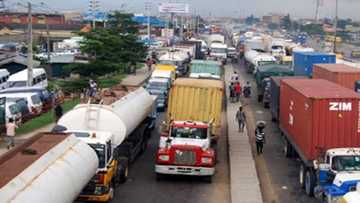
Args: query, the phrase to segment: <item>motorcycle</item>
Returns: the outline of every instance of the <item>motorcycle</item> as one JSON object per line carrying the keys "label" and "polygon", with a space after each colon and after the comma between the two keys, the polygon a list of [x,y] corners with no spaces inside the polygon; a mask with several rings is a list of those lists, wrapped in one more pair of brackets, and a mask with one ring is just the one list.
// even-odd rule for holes
{"label": "motorcycle", "polygon": [[247,86],[245,86],[243,92],[245,98],[247,98],[251,97],[251,87]]}

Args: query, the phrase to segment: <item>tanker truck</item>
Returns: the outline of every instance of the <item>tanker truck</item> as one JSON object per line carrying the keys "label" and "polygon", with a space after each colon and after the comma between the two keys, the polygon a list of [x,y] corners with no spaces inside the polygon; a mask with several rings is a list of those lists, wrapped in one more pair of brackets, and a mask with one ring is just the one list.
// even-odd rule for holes
{"label": "tanker truck", "polygon": [[5,203],[24,203],[28,202],[49,203],[72,203],[77,197],[85,185],[89,182],[96,172],[99,163],[95,151],[85,143],[78,139],[73,134],[55,133],[40,133],[0,157],[0,202]]}
{"label": "tanker truck", "polygon": [[145,151],[151,131],[154,127],[154,110],[156,110],[155,102],[155,98],[148,93],[145,89],[134,87],[122,87],[118,86],[108,90],[102,93],[102,101],[98,104],[80,104],[60,118],[57,127],[74,134],[89,145],[96,151],[99,161],[98,169],[96,174],[93,178],[83,189],[78,198],[79,201],[90,201],[109,202],[113,197],[115,188],[121,183],[125,182],[127,177],[129,164],[135,161],[136,157],[140,154]]}
{"label": "tanker truck", "polygon": [[223,92],[223,82],[218,80],[201,79],[179,78],[174,83],[170,91],[169,102],[166,121],[163,125],[163,128],[160,136],[159,147],[157,153],[155,169],[158,181],[165,175],[178,175],[201,176],[207,181],[211,182],[212,177],[215,173],[216,154],[215,141],[220,135]]}

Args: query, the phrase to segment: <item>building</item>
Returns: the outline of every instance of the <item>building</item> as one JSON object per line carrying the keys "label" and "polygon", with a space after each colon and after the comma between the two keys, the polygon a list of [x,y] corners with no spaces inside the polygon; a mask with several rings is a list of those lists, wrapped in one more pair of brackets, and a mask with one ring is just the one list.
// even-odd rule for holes
{"label": "building", "polygon": [[266,15],[262,17],[262,21],[265,23],[269,24],[273,23],[274,24],[280,24],[283,17],[282,15],[274,14],[269,14],[271,15]]}
{"label": "building", "polygon": [[[53,14],[37,13],[33,13],[33,18],[32,20],[34,25],[41,24],[46,25],[44,24],[54,25],[58,25],[65,24],[65,19],[64,15],[60,14]],[[28,14],[23,12],[0,12],[0,23],[5,25],[12,24],[20,24],[24,25],[28,24]]]}

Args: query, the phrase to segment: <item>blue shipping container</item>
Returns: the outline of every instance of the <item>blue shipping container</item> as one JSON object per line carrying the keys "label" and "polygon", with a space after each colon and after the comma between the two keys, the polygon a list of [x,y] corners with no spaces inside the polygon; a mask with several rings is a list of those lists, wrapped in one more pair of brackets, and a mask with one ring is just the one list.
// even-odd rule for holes
{"label": "blue shipping container", "polygon": [[336,56],[333,54],[329,54],[317,52],[294,52],[293,55],[293,62],[294,74],[297,76],[307,76],[311,77],[312,73],[313,65],[316,64],[330,63],[331,64],[336,63]]}

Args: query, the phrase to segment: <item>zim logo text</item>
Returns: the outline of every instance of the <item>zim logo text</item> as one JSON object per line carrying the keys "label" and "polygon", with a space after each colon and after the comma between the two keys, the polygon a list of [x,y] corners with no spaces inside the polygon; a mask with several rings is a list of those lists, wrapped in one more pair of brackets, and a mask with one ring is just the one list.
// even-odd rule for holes
{"label": "zim logo text", "polygon": [[332,111],[351,111],[352,109],[352,103],[348,102],[330,102],[329,105],[329,110]]}

